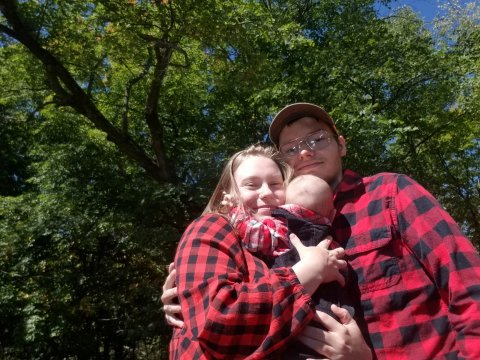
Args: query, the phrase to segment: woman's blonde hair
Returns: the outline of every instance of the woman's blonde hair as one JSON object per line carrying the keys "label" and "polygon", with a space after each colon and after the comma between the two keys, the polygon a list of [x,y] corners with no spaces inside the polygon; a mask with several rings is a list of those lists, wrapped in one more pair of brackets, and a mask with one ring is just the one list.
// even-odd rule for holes
{"label": "woman's blonde hair", "polygon": [[255,144],[234,154],[227,162],[222,172],[218,183],[205,209],[204,209],[203,214],[210,213],[216,213],[225,214],[220,210],[222,207],[221,203],[224,198],[224,193],[233,195],[235,199],[239,199],[239,190],[234,178],[234,173],[243,161],[251,157],[263,157],[271,159],[277,164],[281,172],[284,183],[289,180],[291,173],[290,167],[282,160],[280,155],[274,147]]}

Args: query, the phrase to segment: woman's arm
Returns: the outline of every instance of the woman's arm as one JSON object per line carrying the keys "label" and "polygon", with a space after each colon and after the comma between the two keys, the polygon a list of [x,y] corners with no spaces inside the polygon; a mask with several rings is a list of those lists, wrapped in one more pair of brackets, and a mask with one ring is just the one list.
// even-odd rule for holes
{"label": "woman's arm", "polygon": [[221,216],[209,214],[198,219],[191,224],[182,238],[178,247],[175,262],[177,273],[176,279],[180,304],[187,334],[198,342],[205,353],[214,359],[232,358],[232,356],[269,354],[284,347],[286,342],[300,332],[314,315],[312,300],[291,269],[283,268],[270,271],[265,264],[244,249],[228,221]]}

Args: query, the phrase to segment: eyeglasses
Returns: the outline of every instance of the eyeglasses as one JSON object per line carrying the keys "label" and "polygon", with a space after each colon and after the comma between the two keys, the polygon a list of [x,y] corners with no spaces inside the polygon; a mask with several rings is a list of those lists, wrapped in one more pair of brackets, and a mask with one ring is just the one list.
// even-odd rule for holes
{"label": "eyeglasses", "polygon": [[300,153],[302,146],[314,151],[317,150],[321,150],[327,147],[331,142],[334,136],[325,130],[320,130],[302,138],[298,141],[288,143],[280,147],[280,151],[282,155],[286,158],[288,158],[296,156]]}

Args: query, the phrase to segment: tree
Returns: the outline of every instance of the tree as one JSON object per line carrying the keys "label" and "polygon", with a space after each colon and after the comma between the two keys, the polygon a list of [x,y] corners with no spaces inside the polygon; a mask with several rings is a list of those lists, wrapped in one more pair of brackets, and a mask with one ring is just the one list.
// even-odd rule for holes
{"label": "tree", "polygon": [[[198,214],[224,156],[257,138],[265,123],[257,123],[245,101],[227,106],[245,87],[229,92],[230,82],[212,78],[250,54],[243,33],[252,32],[264,21],[253,4],[238,8],[234,3],[211,2],[207,4],[155,2],[64,2],[60,7],[54,2],[43,3],[2,1],[2,49],[2,86],[9,90],[3,99],[9,111],[31,119],[26,136],[29,176],[27,186],[18,197],[1,197],[0,229],[5,258],[2,264],[2,343],[5,355],[20,358],[126,358],[150,351],[155,358],[164,356],[170,330],[165,326],[158,301],[166,266],[172,258],[176,241],[190,219]],[[239,19],[247,11],[251,11],[250,21],[243,25]],[[250,124],[234,121],[245,117]]]}
{"label": "tree", "polygon": [[412,176],[435,194],[477,245],[479,245],[479,151],[478,4],[459,11],[455,6],[431,31],[408,8],[381,19],[370,0],[184,1],[26,1],[0,0],[0,112],[2,124],[0,131],[0,245],[2,257],[0,268],[0,338],[4,358],[140,358],[165,358],[171,330],[165,325],[159,304],[160,288],[177,242],[188,222],[202,211],[226,157],[246,145],[266,139],[268,120],[284,104],[295,101],[312,101],[328,108],[348,142],[346,166],[366,175],[381,171],[398,171]]}

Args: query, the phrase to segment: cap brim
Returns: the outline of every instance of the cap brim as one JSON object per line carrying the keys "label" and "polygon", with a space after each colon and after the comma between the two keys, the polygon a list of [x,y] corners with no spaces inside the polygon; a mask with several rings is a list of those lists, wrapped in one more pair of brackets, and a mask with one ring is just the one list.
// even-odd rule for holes
{"label": "cap brim", "polygon": [[296,120],[305,117],[311,117],[324,122],[331,127],[335,134],[338,136],[338,133],[332,118],[330,116],[324,109],[317,105],[309,103],[295,103],[286,106],[276,114],[269,128],[269,136],[272,142],[278,147],[280,134],[284,127]]}

